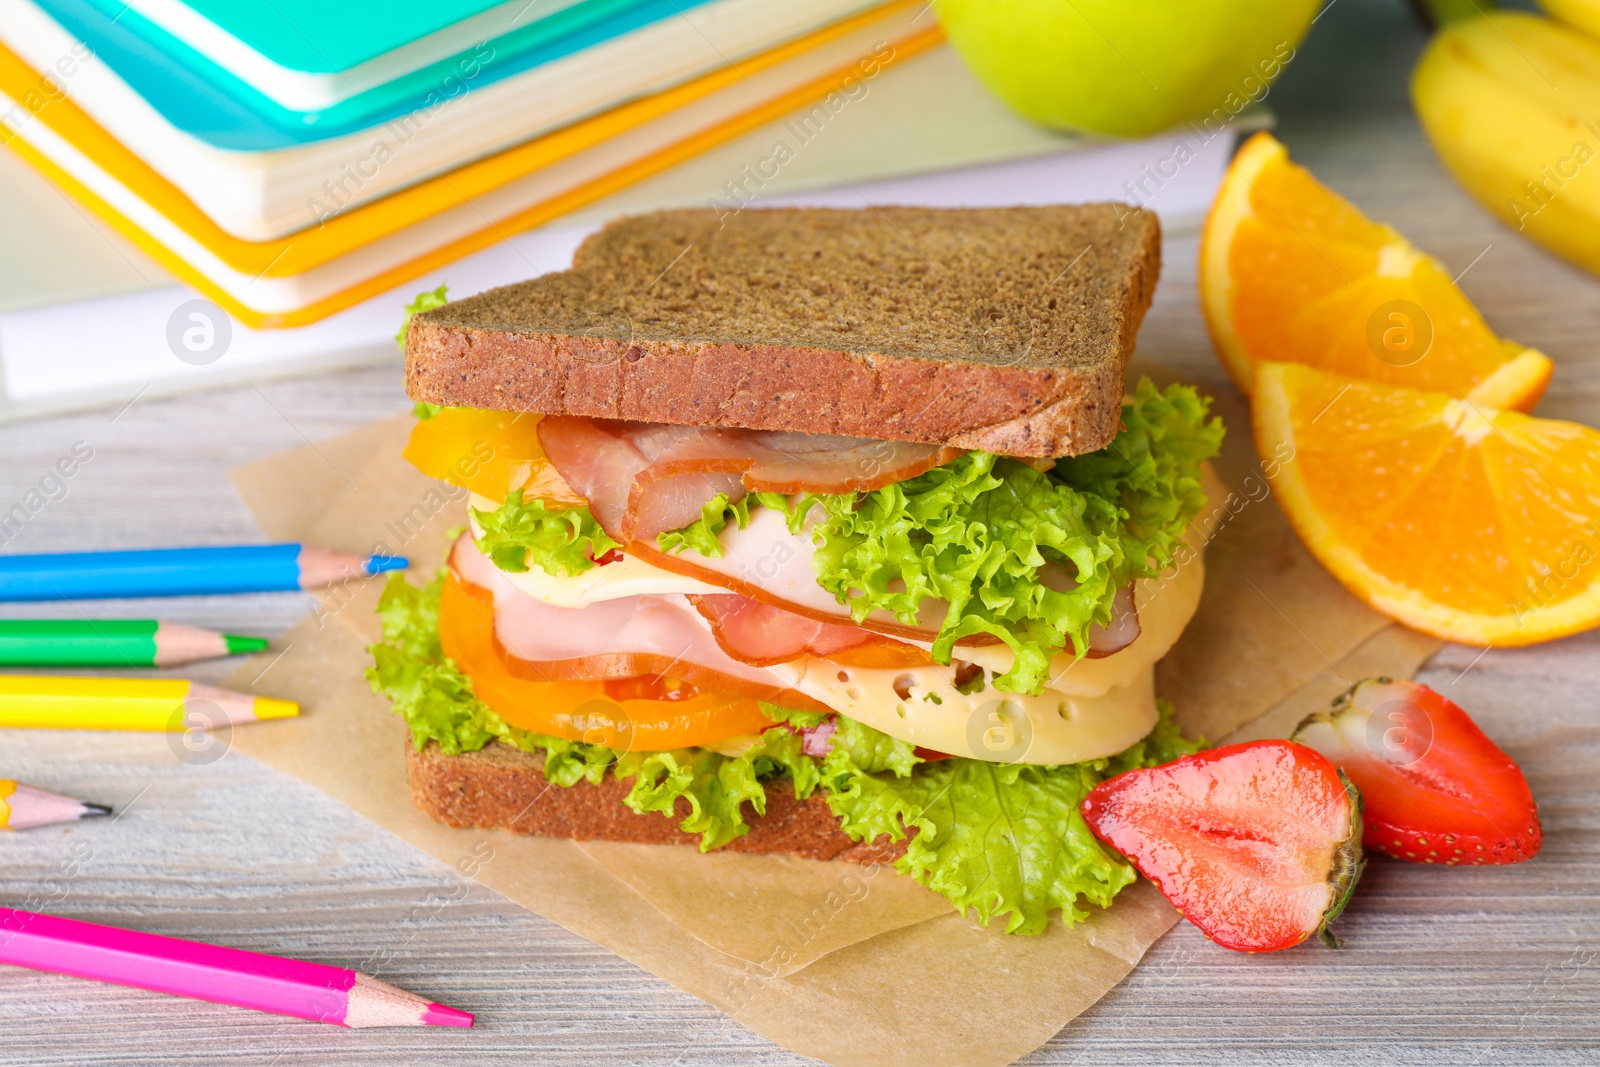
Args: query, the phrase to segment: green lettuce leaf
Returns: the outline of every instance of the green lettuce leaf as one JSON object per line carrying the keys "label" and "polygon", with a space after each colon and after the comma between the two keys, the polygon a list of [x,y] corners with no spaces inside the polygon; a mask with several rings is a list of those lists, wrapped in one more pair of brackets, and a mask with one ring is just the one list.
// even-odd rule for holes
{"label": "green lettuce leaf", "polygon": [[779,726],[765,731],[759,742],[735,759],[704,749],[693,749],[623,755],[615,771],[619,778],[635,777],[634,785],[624,801],[632,810],[672,815],[680,798],[686,801],[690,813],[678,825],[684,832],[701,834],[701,852],[721,847],[749,831],[742,807],[747,803],[758,815],[766,812],[765,780],[788,776],[797,796],[804,800],[814,791],[820,780],[815,761],[802,752],[800,736]]}
{"label": "green lettuce leaf", "polygon": [[373,691],[389,698],[394,710],[410,727],[413,743],[420,752],[431,740],[449,755],[479,750],[494,740],[502,740],[526,751],[546,753],[546,776],[564,786],[580,780],[598,782],[616,757],[606,748],[533,733],[507,724],[499,715],[476,698],[469,678],[442,653],[437,633],[438,609],[444,574],[442,570],[426,587],[415,588],[398,573],[390,575],[378,605],[384,639],[369,648],[375,664],[365,672]]}
{"label": "green lettuce leaf", "polygon": [[923,760],[915,754],[913,744],[892,737],[847,717],[839,716],[835,719],[836,729],[830,740],[829,754],[824,760],[822,773],[831,791],[849,790],[848,780],[855,775],[888,772],[899,778],[907,778]]}
{"label": "green lettuce leaf", "polygon": [[746,496],[737,502],[731,502],[727,494],[721,493],[702,506],[700,519],[680,529],[659,534],[657,539],[660,552],[672,554],[688,549],[706,557],[717,558],[723,554],[718,537],[731,520],[739,530],[745,528],[749,522],[750,497]]}
{"label": "green lettuce leaf", "polygon": [[830,808],[841,820],[841,828],[855,840],[904,839],[908,828],[917,829],[896,867],[986,924],[1003,914],[1008,933],[1042,933],[1053,910],[1069,925],[1090,916],[1083,904],[1105,907],[1136,876],[1133,868],[1097,840],[1078,809],[1089,790],[1110,775],[1139,766],[1153,766],[1199,747],[1183,740],[1171,722],[1171,707],[1161,704],[1162,721],[1150,737],[1113,758],[1061,766],[992,763],[959,757],[905,767],[911,747],[840,717],[844,745],[836,741],[821,769]]}
{"label": "green lettuce leaf", "polygon": [[758,706],[764,715],[775,722],[790,724],[799,729],[816,727],[830,717],[829,713],[789,708],[758,700]]}
{"label": "green lettuce leaf", "polygon": [[395,338],[397,346],[404,351],[411,319],[414,315],[448,304],[447,285],[441,285],[435,290],[421,292],[409,303],[404,306],[403,319]]}
{"label": "green lettuce leaf", "polygon": [[659,812],[672,818],[680,797],[690,812],[677,823],[685,833],[700,834],[702,851],[720,847],[749,831],[743,808],[747,804],[758,814],[766,811],[766,782],[787,776],[798,796],[807,798],[821,781],[815,761],[801,751],[801,738],[781,726],[766,731],[758,743],[736,758],[700,748],[653,753],[618,753],[606,747],[549,736],[511,726],[475,696],[470,680],[442,652],[436,631],[443,571],[424,588],[413,587],[399,572],[390,576],[378,604],[384,639],[369,648],[375,664],[365,672],[373,691],[389,698],[395,712],[406,721],[418,752],[434,741],[447,754],[476,751],[497,740],[530,753],[544,753],[544,776],[555,786],[568,787],[581,781],[597,785],[608,774],[634,782],[623,802],[637,812]]}
{"label": "green lettuce leaf", "polygon": [[492,512],[473,509],[473,514],[484,532],[477,542],[479,547],[501,571],[516,573],[525,572],[531,563],[553,576],[571,576],[579,574],[595,566],[594,559],[619,546],[599,525],[586,506],[552,509],[541,499],[525,500],[522,490],[514,490],[500,508]]}
{"label": "green lettuce leaf", "polygon": [[[1122,413],[1126,427],[1096,463],[1067,464],[1064,475],[1043,473],[1021,462],[975,451],[917,477],[867,494],[816,498],[829,517],[814,528],[817,580],[861,621],[874,610],[890,610],[902,623],[916,624],[919,606],[931,597],[951,604],[932,651],[936,662],[948,663],[957,639],[985,632],[1006,641],[1016,656],[1012,667],[994,683],[1002,690],[1038,693],[1046,681],[1051,657],[1069,645],[1082,655],[1092,624],[1109,624],[1115,592],[1129,581],[1155,575],[1171,561],[1171,549],[1204,502],[1198,483],[1199,465],[1220,447],[1221,424],[1205,421],[1208,404],[1189,387],[1173,386],[1163,392],[1144,380]],[[1038,570],[1046,563],[1066,564],[1079,584],[1066,592],[1042,584]]]}
{"label": "green lettuce leaf", "polygon": [[1171,563],[1178,539],[1206,502],[1199,478],[1200,464],[1218,453],[1225,432],[1219,419],[1208,419],[1209,399],[1201,398],[1192,387],[1173,386],[1162,392],[1147,377],[1138,383],[1133,400],[1123,405],[1123,428],[1107,449],[1057,461],[1052,477],[1080,492],[1115,502],[1119,510],[1115,525],[1098,532],[1122,538],[1124,555],[1133,561],[1153,560],[1147,571],[1159,572]]}

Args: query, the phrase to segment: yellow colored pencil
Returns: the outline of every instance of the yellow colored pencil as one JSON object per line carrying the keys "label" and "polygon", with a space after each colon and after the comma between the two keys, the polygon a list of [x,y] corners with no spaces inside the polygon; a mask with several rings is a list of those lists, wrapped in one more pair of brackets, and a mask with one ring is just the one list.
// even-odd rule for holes
{"label": "yellow colored pencil", "polygon": [[191,681],[67,676],[0,675],[0,728],[72,729],[180,732],[297,716],[300,708],[296,703],[250,695]]}

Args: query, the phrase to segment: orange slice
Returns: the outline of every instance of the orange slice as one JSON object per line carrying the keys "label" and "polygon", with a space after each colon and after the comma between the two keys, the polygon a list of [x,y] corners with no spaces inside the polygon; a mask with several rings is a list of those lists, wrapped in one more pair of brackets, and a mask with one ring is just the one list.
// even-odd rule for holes
{"label": "orange slice", "polygon": [[1273,487],[1286,514],[1313,555],[1358,597],[1399,622],[1437,636],[1476,645],[1521,646],[1600,626],[1600,431],[1573,423],[1482,407],[1466,399],[1333,375],[1299,365],[1265,362],[1257,365],[1253,409],[1255,439],[1261,455],[1279,457]]}
{"label": "orange slice", "polygon": [[1438,262],[1420,252],[1392,228],[1373,222],[1289,159],[1285,147],[1265,132],[1254,135],[1237,153],[1208,216],[1200,241],[1199,286],[1202,307],[1218,356],[1241,391],[1250,392],[1253,364],[1265,360],[1301,363],[1343,375],[1446,393],[1490,407],[1530,410],[1547,386],[1552,364],[1543,354],[1497,337]]}

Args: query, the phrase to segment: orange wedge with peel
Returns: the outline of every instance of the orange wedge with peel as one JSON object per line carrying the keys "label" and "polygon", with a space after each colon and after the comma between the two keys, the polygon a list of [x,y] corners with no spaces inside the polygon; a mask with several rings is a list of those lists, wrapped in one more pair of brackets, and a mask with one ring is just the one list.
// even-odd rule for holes
{"label": "orange wedge with peel", "polygon": [[1249,139],[1234,159],[1206,221],[1200,244],[1199,285],[1202,308],[1219,358],[1241,391],[1251,391],[1254,365],[1262,361],[1296,362],[1342,375],[1449,394],[1491,407],[1530,411],[1548,384],[1552,363],[1543,354],[1497,337],[1443,268],[1390,227],[1376,223],[1289,160],[1285,147],[1263,131]]}
{"label": "orange wedge with peel", "polygon": [[1479,646],[1521,646],[1600,626],[1600,430],[1481,406],[1467,399],[1334,375],[1301,365],[1263,362],[1256,366],[1252,411],[1259,454],[1278,459],[1273,488],[1283,509],[1311,553],[1350,590],[1380,612],[1416,630]]}

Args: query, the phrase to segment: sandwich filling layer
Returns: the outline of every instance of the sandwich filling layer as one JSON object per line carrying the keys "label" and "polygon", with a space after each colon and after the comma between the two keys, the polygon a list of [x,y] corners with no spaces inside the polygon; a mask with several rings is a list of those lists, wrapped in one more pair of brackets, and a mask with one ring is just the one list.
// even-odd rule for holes
{"label": "sandwich filling layer", "polygon": [[1153,670],[1195,611],[1204,578],[1194,520],[1203,507],[1202,463],[1217,451],[1222,431],[1193,390],[1140,383],[1110,449],[1061,461],[1029,461],[925,446],[450,409],[424,414],[406,454],[418,467],[472,492],[472,519],[439,579],[426,591],[392,580],[384,598],[385,636],[370,678],[410,723],[414,743],[459,753],[497,741],[545,754],[546,775],[558,786],[612,775],[634,781],[628,806],[671,815],[711,849],[747,831],[745,808],[762,813],[767,783],[784,778],[800,797],[820,788],[851,838],[911,840],[900,867],[983,920],[1004,913],[1008,930],[1037,931],[1055,909],[1070,921],[1086,916],[1079,903],[1107,904],[1133,872],[1089,835],[1076,804],[1105,775],[1189,751],[1154,695]]}
{"label": "sandwich filling layer", "polygon": [[[465,534],[450,556],[455,574],[492,595],[496,643],[505,655],[524,664],[527,675],[552,681],[638,674],[631,664],[664,664],[680,678],[697,678],[707,687],[794,704],[794,693],[919,747],[956,756],[1047,764],[1071,763],[1113,755],[1142,738],[1156,722],[1153,665],[1175,642],[1197,607],[1204,574],[1198,544],[1187,564],[1134,585],[1140,630],[1127,647],[1102,658],[1056,655],[1049,683],[1037,693],[1004,693],[991,686],[1010,666],[1011,654],[1003,643],[962,647],[952,664],[934,664],[926,641],[885,641],[904,651],[899,657],[862,655],[863,644],[849,639],[858,629],[791,616],[805,629],[822,632],[838,649],[812,635],[815,647],[805,647],[768,627],[730,652],[709,615],[691,602],[716,587],[629,559],[595,569],[576,579],[552,578],[539,570],[509,574],[494,567]],[[496,708],[511,722],[526,720],[518,708]],[[755,532],[754,524],[726,539],[738,541]],[[561,588],[569,582],[583,582],[582,594]],[[624,574],[602,580],[614,567]]]}

